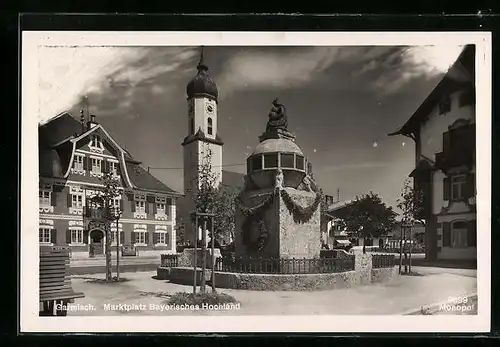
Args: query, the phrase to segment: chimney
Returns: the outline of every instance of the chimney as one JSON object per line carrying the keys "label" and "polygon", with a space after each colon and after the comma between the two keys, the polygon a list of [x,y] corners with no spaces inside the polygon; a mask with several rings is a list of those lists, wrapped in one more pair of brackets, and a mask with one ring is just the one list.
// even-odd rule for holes
{"label": "chimney", "polygon": [[90,115],[90,119],[87,123],[87,130],[88,130],[92,128],[98,124],[95,120],[96,115]]}
{"label": "chimney", "polygon": [[83,134],[86,130],[85,125],[85,116],[84,111],[82,108],[80,111],[81,133],[82,132]]}

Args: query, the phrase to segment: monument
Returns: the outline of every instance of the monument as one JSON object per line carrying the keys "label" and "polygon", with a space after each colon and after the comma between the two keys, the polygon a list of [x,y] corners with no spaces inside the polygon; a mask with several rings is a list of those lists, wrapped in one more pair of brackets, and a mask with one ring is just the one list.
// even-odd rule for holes
{"label": "monument", "polygon": [[322,196],[312,176],[312,169],[299,146],[295,142],[295,136],[287,130],[288,122],[285,107],[275,99],[270,113],[265,132],[259,137],[259,143],[247,160],[247,170],[244,187],[236,200],[235,228],[235,252],[237,257],[288,258],[319,258],[320,248],[320,204]]}

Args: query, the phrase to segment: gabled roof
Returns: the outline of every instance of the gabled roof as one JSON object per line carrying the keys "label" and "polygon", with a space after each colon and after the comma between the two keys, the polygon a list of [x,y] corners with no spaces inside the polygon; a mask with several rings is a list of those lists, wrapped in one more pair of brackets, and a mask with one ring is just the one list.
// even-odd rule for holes
{"label": "gabled roof", "polygon": [[[434,89],[412,115],[406,123],[398,130],[389,134],[389,136],[402,135],[408,135],[415,132],[419,126],[426,118],[432,110],[442,99],[443,95],[468,88],[474,85],[475,81],[475,45],[466,45],[457,59]],[[466,74],[467,78],[460,78],[459,74]]]}
{"label": "gabled roof", "polygon": [[[108,138],[110,143],[119,151],[121,165],[125,167],[124,173],[124,177],[130,187],[137,189],[177,195],[181,194],[164,184],[140,166],[140,162],[136,160],[114,140],[106,130],[99,124],[88,130],[82,133],[82,124],[75,119],[69,113],[65,112],[44,124],[39,126],[40,168],[40,174],[52,177],[54,172],[59,172],[57,166],[61,166],[68,167],[67,172],[61,176],[67,177],[72,163],[77,142],[96,131],[100,131]],[[58,155],[54,148],[58,149],[65,144],[73,148],[72,153],[70,157],[68,166],[62,164]]]}
{"label": "gabled roof", "polygon": [[138,189],[159,192],[168,193],[176,195],[181,195],[181,193],[177,192],[166,185],[160,181],[155,177],[151,174],[139,164],[126,160],[126,166],[129,177],[133,185],[137,187]]}
{"label": "gabled roof", "polygon": [[356,200],[352,199],[349,199],[351,200],[340,201],[342,202],[336,202],[328,206],[326,213],[329,214],[333,213],[347,206],[353,202],[354,201]]}
{"label": "gabled roof", "polygon": [[40,143],[50,147],[61,142],[81,133],[82,131],[82,126],[80,122],[74,119],[69,113],[65,112],[53,119],[39,126],[39,139]]}

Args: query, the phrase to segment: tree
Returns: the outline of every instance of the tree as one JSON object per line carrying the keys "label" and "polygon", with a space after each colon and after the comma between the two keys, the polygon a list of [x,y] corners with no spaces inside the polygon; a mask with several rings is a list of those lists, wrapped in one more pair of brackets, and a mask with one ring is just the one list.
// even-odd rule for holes
{"label": "tree", "polygon": [[[104,224],[106,239],[105,255],[106,257],[106,281],[111,283],[112,279],[111,248],[111,222],[116,221],[116,213],[119,213],[119,206],[115,208],[114,199],[122,194],[121,190],[119,188],[119,181],[114,177],[113,173],[110,172],[103,175],[102,179],[104,187],[93,196],[88,199],[89,206],[95,211],[99,211],[99,215]],[[117,226],[117,237],[118,235],[118,224]]]}
{"label": "tree", "polygon": [[[206,144],[204,150],[200,153],[201,161],[198,168],[198,174],[187,190],[195,193],[192,195],[196,213],[214,213],[215,209],[217,192],[218,175],[212,171],[212,156],[211,151]],[[202,231],[203,242],[202,243],[202,263],[201,286],[201,292],[205,291],[206,256],[206,232],[205,225],[209,226],[204,223]],[[214,280],[214,276],[212,276],[212,287],[214,291],[215,289],[213,284]],[[194,230],[196,236],[199,230]],[[208,222],[215,223],[212,219]],[[212,250],[212,258],[213,256],[213,248]],[[212,275],[214,274],[212,270]]]}
{"label": "tree", "polygon": [[221,182],[215,191],[214,208],[213,213],[215,214],[214,219],[214,232],[216,239],[234,240],[235,222],[235,213],[236,205],[235,200],[239,193],[239,189],[240,188],[222,183]]}
{"label": "tree", "polygon": [[367,238],[378,237],[385,235],[394,229],[396,213],[392,209],[392,207],[387,207],[378,195],[371,192],[370,194],[363,195],[336,212],[337,216],[342,219],[344,224],[347,229],[355,233],[356,237],[363,237],[363,253],[367,253],[365,247]]}
{"label": "tree", "polygon": [[[410,241],[409,252],[409,263],[405,261],[405,273],[411,272],[411,254],[413,239],[413,227],[416,221],[420,221],[424,225],[424,221],[420,219],[423,211],[423,192],[414,188],[410,179],[405,179],[404,186],[401,192],[401,197],[398,201],[397,207],[402,211],[402,230],[409,228]],[[403,244],[403,240],[401,240],[400,255],[400,274],[401,272],[402,252],[404,251],[405,260],[406,259],[408,258],[407,251]],[[409,269],[406,267],[409,266]]]}

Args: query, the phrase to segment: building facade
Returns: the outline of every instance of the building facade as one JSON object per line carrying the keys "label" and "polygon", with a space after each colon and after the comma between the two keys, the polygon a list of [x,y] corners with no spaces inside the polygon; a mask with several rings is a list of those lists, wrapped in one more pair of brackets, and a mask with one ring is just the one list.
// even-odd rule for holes
{"label": "building facade", "polygon": [[175,228],[176,214],[176,199],[181,195],[158,180],[142,167],[140,162],[136,160],[114,140],[102,125],[97,123],[93,115],[88,121],[83,113],[80,123],[68,113],[63,113],[46,124],[39,126],[39,242],[41,247],[57,245],[70,245],[72,258],[86,258],[91,254],[97,256],[104,254],[106,245],[105,226],[93,222],[89,214],[85,214],[88,199],[104,189],[103,175],[108,172],[116,181],[121,194],[109,202],[121,211],[118,222],[112,221],[110,229],[111,244],[114,250],[118,238],[121,245],[135,246],[138,251],[138,256],[175,252],[176,246]]}
{"label": "building facade", "polygon": [[426,221],[425,233],[426,257],[431,260],[442,259],[477,259],[476,238],[476,229],[475,138],[475,46],[468,44],[440,82],[410,118],[404,126],[389,136],[402,135],[412,138],[415,142],[415,168],[410,175],[414,180],[415,189],[421,190],[423,194],[423,209],[420,217]]}

